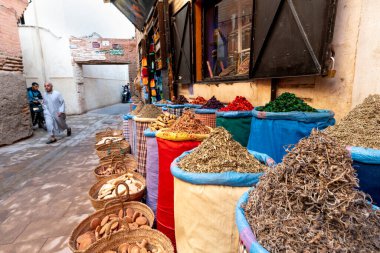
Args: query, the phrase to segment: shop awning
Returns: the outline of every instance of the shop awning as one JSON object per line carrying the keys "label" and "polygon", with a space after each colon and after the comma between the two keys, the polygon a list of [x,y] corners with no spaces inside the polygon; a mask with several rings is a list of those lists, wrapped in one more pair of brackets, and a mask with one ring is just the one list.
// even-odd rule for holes
{"label": "shop awning", "polygon": [[155,0],[111,0],[111,1],[129,20],[134,24],[137,29],[142,30],[143,30],[144,24],[155,2]]}

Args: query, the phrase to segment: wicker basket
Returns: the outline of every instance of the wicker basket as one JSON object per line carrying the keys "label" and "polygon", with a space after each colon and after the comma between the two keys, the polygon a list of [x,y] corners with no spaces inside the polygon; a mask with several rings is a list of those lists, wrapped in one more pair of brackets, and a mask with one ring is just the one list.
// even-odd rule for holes
{"label": "wicker basket", "polygon": [[114,179],[120,176],[121,175],[115,175],[107,177],[99,181],[93,185],[90,189],[88,193],[92,206],[97,210],[104,208],[105,204],[108,202],[113,201],[119,198],[121,202],[133,201],[137,201],[141,199],[144,195],[145,193],[146,183],[145,178],[138,173],[134,172],[128,172],[134,175],[133,176],[133,177],[140,181],[143,185],[143,188],[139,192],[131,194],[127,193],[127,195],[123,196],[119,196],[117,197],[104,200],[105,199],[99,200],[97,199],[98,193],[101,187],[109,180]]}
{"label": "wicker basket", "polygon": [[122,137],[119,136],[115,137],[111,137],[107,136],[109,137],[104,137],[100,140],[103,140],[103,143],[99,144],[98,145],[98,141],[95,145],[95,149],[103,145],[108,145],[112,142],[116,143],[117,142],[124,140],[125,140],[124,136]]}
{"label": "wicker basket", "polygon": [[174,248],[170,240],[162,233],[156,230],[150,229],[139,229],[135,230],[127,231],[129,230],[120,231],[112,235],[111,239],[103,238],[98,241],[90,246],[84,253],[103,253],[109,250],[117,250],[118,246],[123,243],[136,243],[136,242],[140,243],[144,239],[148,239],[149,243],[156,245],[163,249],[165,253],[174,253]]}
{"label": "wicker basket", "polygon": [[127,160],[131,157],[134,157],[130,154],[116,154],[108,156],[107,156],[100,159],[99,161],[99,165],[106,164],[111,162],[115,162]]}
{"label": "wicker basket", "polygon": [[127,154],[131,152],[131,147],[127,141],[123,140],[124,141],[112,142],[111,143],[102,145],[96,148],[96,152],[99,158],[103,158],[110,155],[120,155]]}
{"label": "wicker basket", "polygon": [[132,202],[123,203],[123,202],[107,206],[103,209],[95,212],[82,221],[72,232],[69,239],[69,246],[71,250],[76,253],[79,252],[83,252],[83,250],[77,250],[76,245],[76,239],[81,235],[86,232],[90,230],[89,226],[92,219],[97,218],[101,219],[105,216],[114,213],[116,214],[121,208],[132,208],[137,211],[143,214],[147,219],[151,228],[154,222],[154,216],[153,212],[149,207],[144,204],[139,202],[131,201]]}
{"label": "wicker basket", "polygon": [[122,161],[118,161],[112,160],[109,162],[99,165],[95,168],[93,172],[97,180],[101,180],[110,176],[112,175],[103,175],[98,172],[105,166],[106,167],[111,166],[115,168],[118,167],[122,167],[123,172],[119,173],[111,174],[120,176],[128,172],[135,172],[137,168],[137,162],[135,158],[131,155],[127,155]]}
{"label": "wicker basket", "polygon": [[106,130],[96,133],[96,143],[100,141],[102,138],[107,137],[116,137],[120,136],[123,137],[123,131],[121,130],[119,130],[108,128]]}

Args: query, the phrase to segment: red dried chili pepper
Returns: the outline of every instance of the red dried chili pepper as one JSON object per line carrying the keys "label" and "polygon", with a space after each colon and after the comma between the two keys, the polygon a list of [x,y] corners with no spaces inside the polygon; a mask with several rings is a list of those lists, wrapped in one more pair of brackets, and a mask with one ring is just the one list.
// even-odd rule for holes
{"label": "red dried chili pepper", "polygon": [[242,96],[237,96],[232,102],[228,104],[228,106],[221,109],[219,110],[222,111],[249,111],[254,109],[253,105],[244,97]]}

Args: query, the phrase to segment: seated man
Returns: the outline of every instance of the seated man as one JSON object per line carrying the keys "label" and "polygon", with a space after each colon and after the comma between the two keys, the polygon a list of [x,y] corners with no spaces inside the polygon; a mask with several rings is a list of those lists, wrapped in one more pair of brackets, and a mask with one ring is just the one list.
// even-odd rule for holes
{"label": "seated man", "polygon": [[35,114],[33,110],[33,106],[38,105],[41,103],[38,101],[43,99],[42,96],[41,92],[39,90],[39,84],[35,82],[33,82],[31,87],[27,88],[27,92],[30,109],[33,125],[35,122]]}

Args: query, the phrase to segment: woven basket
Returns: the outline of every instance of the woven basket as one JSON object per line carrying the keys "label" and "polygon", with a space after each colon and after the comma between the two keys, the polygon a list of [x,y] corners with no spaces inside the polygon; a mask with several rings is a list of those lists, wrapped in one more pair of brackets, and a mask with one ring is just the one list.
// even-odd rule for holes
{"label": "woven basket", "polygon": [[90,246],[84,253],[103,253],[109,250],[117,250],[118,246],[123,243],[136,243],[136,242],[140,243],[144,239],[148,239],[149,243],[161,247],[164,251],[160,252],[170,253],[174,253],[174,248],[169,239],[162,233],[156,230],[150,229],[139,229],[130,231],[124,230],[125,231],[120,231],[112,235],[111,239],[103,238],[98,241]]}
{"label": "woven basket", "polygon": [[134,175],[133,176],[133,177],[140,181],[143,185],[143,188],[139,192],[131,194],[128,193],[127,195],[123,196],[119,196],[117,197],[104,200],[105,199],[99,200],[97,199],[98,193],[101,187],[109,180],[119,177],[121,175],[115,175],[104,178],[93,185],[90,189],[88,193],[92,206],[97,210],[104,208],[105,204],[108,202],[113,201],[119,198],[121,202],[133,201],[137,201],[141,199],[144,195],[145,193],[146,183],[145,178],[138,173],[134,172],[128,172]]}
{"label": "woven basket", "polygon": [[101,219],[105,216],[113,213],[115,214],[122,208],[126,209],[127,208],[132,208],[137,211],[143,214],[147,219],[151,228],[154,222],[154,215],[152,210],[146,205],[142,203],[133,201],[131,202],[114,204],[109,206],[105,206],[105,208],[95,212],[83,220],[72,232],[69,239],[69,246],[71,250],[76,253],[78,252],[82,252],[85,250],[77,250],[76,245],[76,239],[81,235],[86,232],[90,230],[89,226],[92,219],[97,218]]}
{"label": "woven basket", "polygon": [[127,141],[123,140],[124,141],[113,142],[106,144],[104,144],[96,148],[96,152],[99,158],[103,158],[110,155],[120,155],[127,154],[131,152],[131,147]]}
{"label": "woven basket", "polygon": [[106,130],[96,133],[96,143],[100,141],[102,138],[107,137],[116,137],[120,136],[123,137],[123,131],[121,130],[119,130],[108,128]]}
{"label": "woven basket", "polygon": [[115,154],[113,155],[107,156],[100,159],[99,161],[99,165],[106,164],[112,162],[118,162],[122,161],[127,160],[131,157],[134,157],[130,154]]}
{"label": "woven basket", "polygon": [[[127,172],[134,172],[137,168],[137,162],[135,158],[131,155],[129,153],[122,161],[118,161],[112,160],[109,162],[99,165],[95,168],[93,172],[97,180],[101,180],[110,176],[115,175],[121,176],[121,175],[126,173]],[[108,167],[109,166],[115,167],[120,166],[123,171],[123,172],[110,175],[103,175],[98,172],[104,167]]]}

